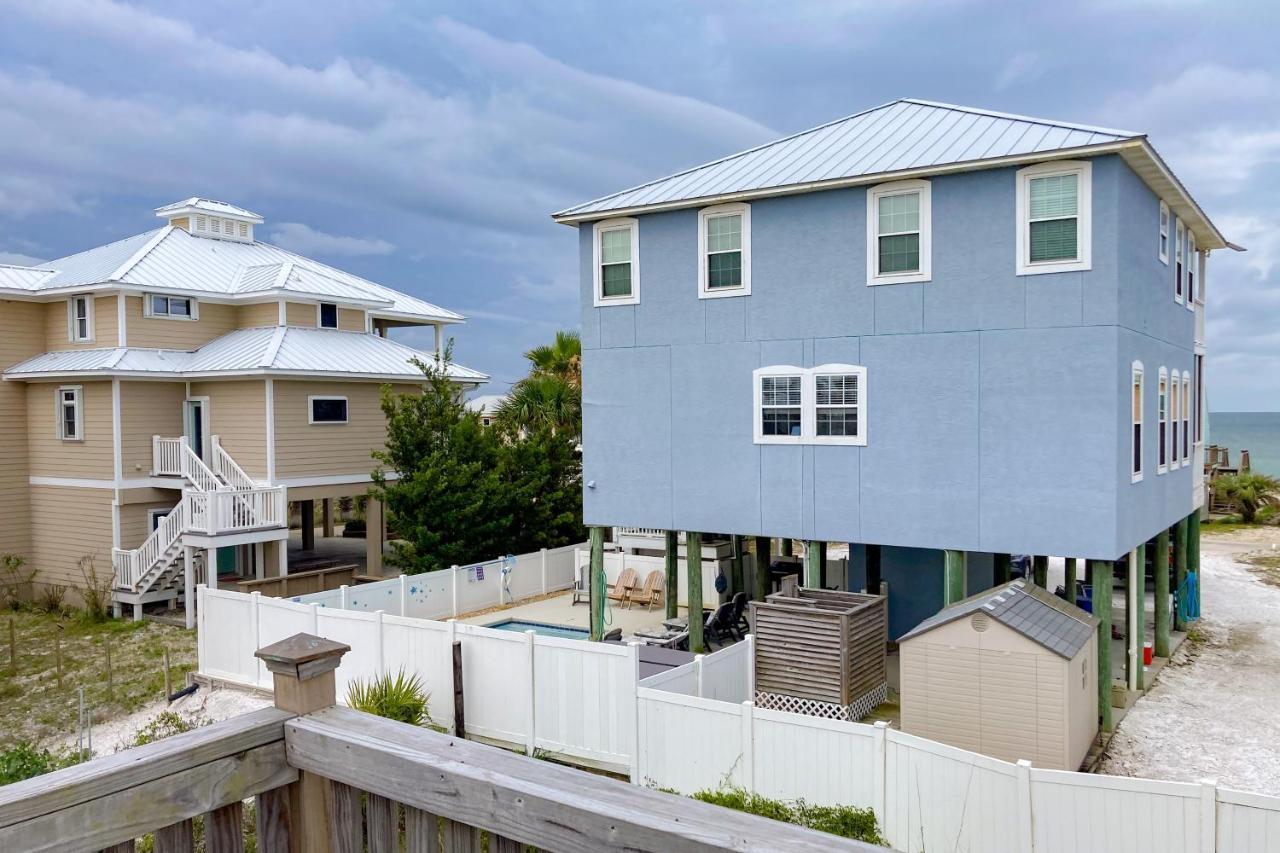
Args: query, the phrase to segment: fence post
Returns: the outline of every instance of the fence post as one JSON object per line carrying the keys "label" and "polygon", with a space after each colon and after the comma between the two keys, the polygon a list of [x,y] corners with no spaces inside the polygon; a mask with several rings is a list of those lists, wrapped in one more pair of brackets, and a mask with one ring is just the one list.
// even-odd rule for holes
{"label": "fence post", "polygon": [[888,839],[887,816],[887,736],[889,724],[885,721],[876,721],[873,726],[874,753],[873,808],[877,822],[883,835]]}
{"label": "fence post", "polygon": [[1031,778],[1031,762],[1021,758],[1016,764],[1016,795],[1017,821],[1017,841],[1015,849],[1023,853],[1031,853],[1034,849]]}
{"label": "fence post", "polygon": [[457,617],[458,613],[458,574],[459,568],[456,564],[451,567],[451,578],[452,582],[451,587],[451,616]]}
{"label": "fence post", "polygon": [[541,585],[541,592],[544,596],[547,592],[547,575],[548,553],[546,547],[540,549],[540,563]]}
{"label": "fence post", "polygon": [[[451,663],[453,658],[453,646],[456,639],[456,630],[457,624],[455,620],[449,618],[446,622],[446,629],[444,633],[444,659],[447,663],[449,675],[448,680],[449,689],[447,695],[451,704],[457,693],[457,686],[454,682],[454,669]],[[452,714],[451,727],[451,734],[457,734],[457,725],[456,714]]]}
{"label": "fence post", "polygon": [[745,644],[747,649],[745,666],[747,675],[746,680],[748,700],[754,701],[754,634],[749,633],[744,636]]}
{"label": "fence post", "polygon": [[505,575],[502,573],[505,566],[505,561],[503,557],[499,557],[494,561],[495,565],[497,579],[498,599],[497,606],[502,608],[506,603],[504,596]]}
{"label": "fence post", "polygon": [[530,629],[525,632],[526,641],[528,684],[529,693],[528,700],[528,726],[525,745],[526,755],[533,756],[536,748],[536,695],[535,662],[536,631]]}
{"label": "fence post", "polygon": [[385,671],[384,648],[385,648],[384,633],[383,610],[376,610],[375,615],[376,636],[375,647],[375,658],[376,664],[375,675],[379,675]]}
{"label": "fence post", "polygon": [[[250,594],[251,614],[251,626],[252,648],[256,650],[261,647],[260,628],[260,604],[261,592],[255,591]],[[253,674],[253,684],[262,685],[262,664],[260,659],[254,656],[255,670]]]}
{"label": "fence post", "polygon": [[640,675],[640,663],[639,650],[643,643],[634,640],[628,643],[630,651],[633,677],[629,681],[634,717],[633,723],[629,728],[631,736],[630,780],[632,784],[639,784],[640,774],[640,748],[641,741],[639,729],[640,721],[639,698],[638,694]]}
{"label": "fence post", "polygon": [[1217,781],[1213,779],[1201,780],[1201,790],[1200,849],[1201,853],[1215,853],[1217,845]]}
{"label": "fence post", "polygon": [[206,604],[207,584],[201,583],[196,586],[197,616],[197,671],[208,675],[207,663],[205,620],[204,616]]}
{"label": "fence post", "polygon": [[348,608],[348,585],[344,584],[339,587],[340,597],[340,609],[345,610]]}
{"label": "fence post", "polygon": [[404,617],[407,611],[407,575],[401,574],[399,577],[399,616]]}
{"label": "fence post", "polygon": [[696,654],[694,660],[694,669],[696,677],[696,694],[699,698],[703,698],[704,694],[703,671],[703,654]]}
{"label": "fence post", "polygon": [[741,784],[746,791],[755,793],[754,775],[753,716],[753,702],[748,700],[741,703],[741,721],[742,775]]}
{"label": "fence post", "polygon": [[312,633],[319,636],[319,604],[313,603],[310,605],[312,613]]}

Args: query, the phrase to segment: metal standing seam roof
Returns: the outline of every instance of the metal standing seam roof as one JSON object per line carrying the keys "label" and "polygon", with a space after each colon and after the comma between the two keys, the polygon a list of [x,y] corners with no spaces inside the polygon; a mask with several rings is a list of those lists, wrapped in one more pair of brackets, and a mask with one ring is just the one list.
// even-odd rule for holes
{"label": "metal standing seam roof", "polygon": [[978,612],[984,612],[992,618],[1067,660],[1071,660],[1096,632],[1097,618],[1035,585],[1019,579],[968,598],[942,610],[923,621],[900,638],[900,643],[928,632],[936,628]]}
{"label": "metal standing seam roof", "polygon": [[[28,379],[71,374],[148,374],[178,378],[196,375],[259,373],[286,374],[322,374],[335,378],[347,376],[421,380],[422,373],[411,361],[415,359],[436,364],[436,356],[372,334],[324,329],[288,327],[263,327],[235,330],[193,351],[129,348],[114,348],[47,352],[17,364],[4,371],[5,379]],[[449,376],[456,381],[481,383],[489,378],[483,373],[454,363],[449,368]]]}
{"label": "metal standing seam roof", "polygon": [[36,291],[42,282],[53,274],[53,270],[4,264],[0,264],[0,289]]}

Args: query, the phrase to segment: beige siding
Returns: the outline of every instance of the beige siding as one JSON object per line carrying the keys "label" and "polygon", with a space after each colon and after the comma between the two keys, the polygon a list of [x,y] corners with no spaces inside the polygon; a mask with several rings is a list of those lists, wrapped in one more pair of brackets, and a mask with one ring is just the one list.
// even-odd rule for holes
{"label": "beige siding", "polygon": [[78,561],[86,555],[93,555],[95,569],[101,582],[106,582],[113,574],[111,558],[112,538],[112,489],[102,489],[32,486],[30,492],[32,519],[32,565],[38,570],[37,581],[83,588],[85,584]]}
{"label": "beige siding", "polygon": [[[23,382],[0,382],[0,508],[0,554],[18,554],[30,557],[30,513],[29,509],[27,423],[27,387]],[[45,338],[42,323],[45,304],[0,300],[0,370],[45,351]]]}
{"label": "beige siding", "polygon": [[139,547],[151,533],[149,511],[153,509],[169,510],[176,504],[179,496],[176,492],[171,499],[154,502],[121,505],[119,512],[121,548],[129,550]]}
{"label": "beige siding", "polygon": [[126,478],[150,477],[152,470],[152,436],[178,437],[183,434],[183,402],[185,398],[185,382],[121,381],[122,475]]}
{"label": "beige siding", "polygon": [[347,331],[354,331],[363,332],[366,330],[365,323],[365,315],[363,310],[346,308],[338,308],[339,329]]}
{"label": "beige siding", "polygon": [[1064,669],[1065,693],[1069,710],[1069,735],[1066,745],[1066,769],[1078,769],[1083,762],[1097,734],[1099,726],[1098,711],[1096,660],[1097,640],[1095,635],[1088,643]]}
{"label": "beige siding", "polygon": [[217,303],[200,302],[198,306],[198,321],[145,317],[142,296],[128,296],[126,300],[126,329],[128,346],[137,347],[151,347],[184,350],[192,350],[237,328],[238,312],[237,306]]}
{"label": "beige siding", "polygon": [[[112,421],[112,401],[111,381],[95,381],[56,383],[29,383],[27,389],[27,436],[31,475],[103,479],[112,479],[114,475]],[[66,385],[80,385],[82,390],[83,441],[63,441],[57,437],[57,390]]]}
{"label": "beige siding", "polygon": [[286,310],[286,324],[290,326],[315,328],[318,324],[318,305],[292,302],[288,302]]}
{"label": "beige siding", "polygon": [[209,398],[210,434],[219,436],[222,446],[250,476],[259,479],[267,479],[266,450],[266,400],[265,379],[248,380],[191,382],[191,396]]}
{"label": "beige siding", "polygon": [[237,306],[237,327],[242,328],[249,328],[279,325],[279,304],[276,300],[268,303],[259,303]]}
{"label": "beige siding", "polygon": [[115,295],[94,297],[93,338],[86,342],[70,342],[69,337],[69,307],[66,299],[43,304],[44,314],[45,351],[77,349],[115,348],[118,344],[118,312]]}
{"label": "beige siding", "polygon": [[[379,406],[379,384],[370,382],[278,381],[274,384],[275,418],[276,475],[280,478],[349,474],[368,475],[375,465],[370,450],[383,448],[385,440],[385,418]],[[348,401],[348,424],[310,424],[308,396],[345,396]],[[401,390],[409,390],[414,386],[400,386]]]}

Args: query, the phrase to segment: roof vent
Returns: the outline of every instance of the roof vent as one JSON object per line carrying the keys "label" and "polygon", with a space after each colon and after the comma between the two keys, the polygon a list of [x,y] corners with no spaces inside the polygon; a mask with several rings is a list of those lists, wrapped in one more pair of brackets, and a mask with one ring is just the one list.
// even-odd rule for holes
{"label": "roof vent", "polygon": [[238,242],[254,242],[253,228],[264,221],[260,215],[228,203],[205,198],[193,197],[156,209],[156,215],[167,220],[170,225],[183,229],[194,235]]}
{"label": "roof vent", "polygon": [[980,633],[987,631],[990,625],[990,619],[986,613],[974,613],[970,620],[970,624],[975,632]]}

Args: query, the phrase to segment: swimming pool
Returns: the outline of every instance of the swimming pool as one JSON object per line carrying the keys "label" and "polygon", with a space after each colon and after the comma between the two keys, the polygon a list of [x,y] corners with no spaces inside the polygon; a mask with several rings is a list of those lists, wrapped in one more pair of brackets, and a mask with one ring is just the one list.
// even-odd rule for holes
{"label": "swimming pool", "polygon": [[585,640],[589,638],[590,630],[523,620],[509,619],[485,626],[493,629],[522,632],[532,630],[537,634],[543,636]]}

